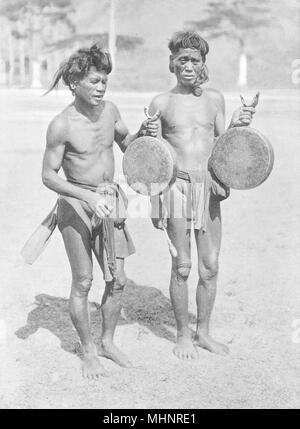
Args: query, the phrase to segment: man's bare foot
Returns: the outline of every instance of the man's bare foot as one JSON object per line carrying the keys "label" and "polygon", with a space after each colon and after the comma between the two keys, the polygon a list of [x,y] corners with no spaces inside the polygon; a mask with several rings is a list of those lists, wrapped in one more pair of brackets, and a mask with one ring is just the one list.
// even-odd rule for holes
{"label": "man's bare foot", "polygon": [[97,356],[93,353],[84,353],[82,364],[82,373],[84,378],[93,379],[97,379],[101,376],[108,377],[109,375],[108,373],[101,364],[100,361]]}
{"label": "man's bare foot", "polygon": [[123,367],[128,368],[132,367],[132,364],[127,357],[119,348],[115,346],[113,342],[107,341],[102,341],[102,346],[98,349],[98,353],[99,355],[107,358],[112,360],[117,364]]}
{"label": "man's bare foot", "polygon": [[178,337],[176,346],[174,347],[173,352],[179,359],[194,359],[198,358],[198,353],[194,346],[190,337],[183,336],[179,336],[181,337]]}
{"label": "man's bare foot", "polygon": [[229,352],[229,348],[224,344],[217,342],[211,337],[208,334],[204,333],[197,333],[194,342],[195,345],[203,348],[213,353],[219,354],[222,355],[227,355]]}

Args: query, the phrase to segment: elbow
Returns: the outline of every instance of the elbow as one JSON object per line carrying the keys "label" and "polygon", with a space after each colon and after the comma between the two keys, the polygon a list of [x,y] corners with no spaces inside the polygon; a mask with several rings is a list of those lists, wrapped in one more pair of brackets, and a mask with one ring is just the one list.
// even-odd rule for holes
{"label": "elbow", "polygon": [[50,188],[51,186],[51,180],[49,176],[49,173],[48,172],[43,170],[42,173],[42,182],[46,187]]}

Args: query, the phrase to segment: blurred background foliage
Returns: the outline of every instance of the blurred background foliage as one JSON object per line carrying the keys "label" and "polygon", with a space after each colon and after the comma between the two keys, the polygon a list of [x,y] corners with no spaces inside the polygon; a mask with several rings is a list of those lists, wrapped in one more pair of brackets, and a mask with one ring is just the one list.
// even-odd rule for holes
{"label": "blurred background foliage", "polygon": [[230,90],[241,88],[273,89],[280,88],[299,88],[291,78],[293,60],[300,58],[300,0],[226,0],[222,1],[194,0],[12,0],[0,0],[0,85],[14,87],[47,87],[60,62],[78,48],[99,41],[112,52],[114,66],[109,85],[110,90],[125,91],[156,91],[167,89],[174,81],[168,69],[169,52],[167,46],[169,40],[173,32],[184,29],[194,29],[209,41],[210,49],[207,59],[207,64],[210,74],[210,85],[223,89]]}

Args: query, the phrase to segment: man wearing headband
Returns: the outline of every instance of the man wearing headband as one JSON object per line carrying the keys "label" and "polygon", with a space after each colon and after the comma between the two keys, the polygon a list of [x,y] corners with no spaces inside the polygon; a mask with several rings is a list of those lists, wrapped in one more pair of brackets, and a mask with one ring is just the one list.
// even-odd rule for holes
{"label": "man wearing headband", "polygon": [[[177,343],[173,351],[178,358],[197,358],[198,354],[195,345],[215,353],[224,354],[228,353],[228,347],[214,340],[209,333],[209,324],[216,293],[216,284],[218,272],[218,262],[221,240],[221,224],[220,201],[229,196],[229,189],[218,181],[209,167],[209,161],[215,138],[225,132],[225,108],[224,97],[218,90],[201,87],[208,79],[208,72],[205,62],[209,49],[208,43],[195,32],[179,32],[174,34],[169,43],[171,53],[169,66],[171,73],[175,74],[177,81],[176,87],[167,92],[156,96],[151,103],[149,110],[151,114],[160,111],[161,115],[158,121],[159,130],[157,135],[163,139],[173,154],[178,167],[177,179],[170,189],[161,196],[152,198],[152,221],[156,228],[166,227],[169,235],[177,250],[178,256],[172,259],[170,294],[177,325]],[[196,335],[193,339],[188,325],[188,293],[187,282],[191,268],[190,239],[193,226],[198,255],[198,268],[199,278],[196,295],[197,311],[197,324]],[[233,114],[229,127],[250,125],[255,110],[251,107],[243,107],[236,110]],[[148,134],[155,136],[152,129]]]}
{"label": "man wearing headband", "polygon": [[[107,78],[112,69],[111,57],[96,44],[89,49],[80,49],[60,66],[49,92],[56,87],[61,79],[67,85],[74,95],[74,101],[52,120],[47,130],[47,143],[44,157],[42,175],[43,183],[50,189],[59,194],[57,217],[58,226],[62,234],[72,273],[72,284],[69,305],[71,318],[81,340],[83,356],[83,376],[94,379],[106,374],[98,358],[98,353],[124,367],[131,366],[129,360],[114,344],[113,337],[121,309],[121,297],[126,281],[124,269],[124,259],[134,252],[134,247],[124,221],[124,215],[126,203],[124,194],[118,185],[113,183],[114,171],[113,144],[115,140],[123,152],[131,141],[140,134],[130,136],[117,108],[112,102],[103,100],[107,85]],[[101,349],[97,350],[92,338],[89,322],[88,294],[92,284],[92,254],[93,252],[104,274],[105,286],[101,307],[103,324]],[[60,168],[64,171],[66,180],[58,175]],[[139,132],[144,133],[144,123]]]}

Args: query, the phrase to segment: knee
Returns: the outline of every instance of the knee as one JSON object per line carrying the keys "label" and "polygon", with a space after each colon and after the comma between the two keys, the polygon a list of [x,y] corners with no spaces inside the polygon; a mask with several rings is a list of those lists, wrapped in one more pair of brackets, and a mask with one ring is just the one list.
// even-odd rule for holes
{"label": "knee", "polygon": [[83,273],[73,276],[72,289],[72,291],[76,293],[77,296],[87,296],[92,285],[92,282],[93,278],[91,274]]}
{"label": "knee", "polygon": [[205,261],[200,264],[199,265],[199,276],[202,281],[205,282],[212,280],[216,278],[219,270],[218,262],[218,258],[209,258],[211,259]]}
{"label": "knee", "polygon": [[176,268],[176,276],[178,280],[185,281],[188,279],[191,269],[191,264],[187,264],[185,265],[178,265]]}

